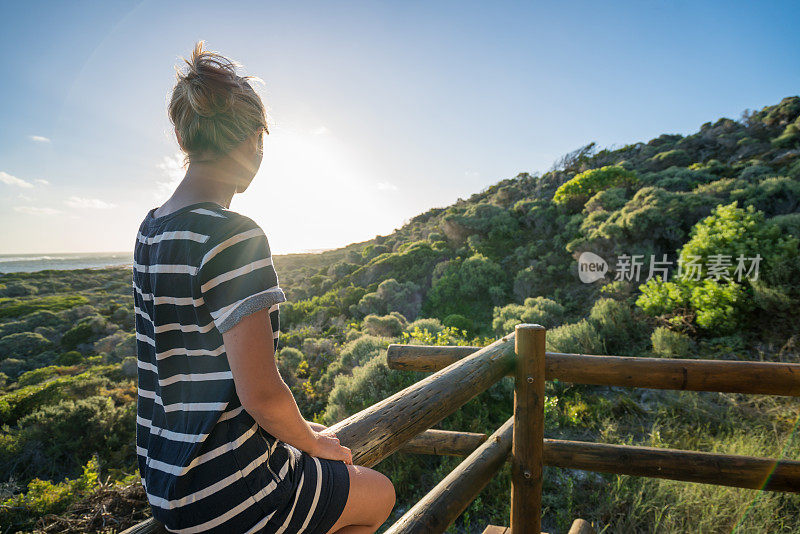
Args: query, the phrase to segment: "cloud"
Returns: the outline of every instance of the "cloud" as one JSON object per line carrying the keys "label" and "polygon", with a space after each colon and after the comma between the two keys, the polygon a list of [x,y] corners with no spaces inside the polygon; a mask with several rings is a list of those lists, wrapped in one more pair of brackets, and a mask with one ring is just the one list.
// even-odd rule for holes
{"label": "cloud", "polygon": [[33,184],[2,171],[0,171],[0,182],[9,185],[21,187],[26,188],[32,188]]}
{"label": "cloud", "polygon": [[329,133],[329,131],[327,127],[323,125],[318,127],[311,132],[311,135],[315,136],[324,135],[328,133]]}
{"label": "cloud", "polygon": [[376,185],[377,189],[385,191],[394,191],[399,190],[397,186],[389,182],[378,182]]}
{"label": "cloud", "polygon": [[64,201],[66,205],[73,208],[84,209],[110,209],[116,207],[115,204],[106,202],[102,200],[94,198],[88,198],[72,196],[68,199]]}
{"label": "cloud", "polygon": [[29,201],[29,202],[34,200],[33,197],[31,197],[22,193],[19,193],[17,197],[25,201]]}
{"label": "cloud", "polygon": [[50,216],[57,215],[63,212],[56,209],[44,207],[28,206],[15,206],[14,210],[21,213],[38,216]]}
{"label": "cloud", "polygon": [[157,199],[163,201],[170,196],[186,174],[186,170],[184,166],[184,154],[181,152],[177,152],[170,156],[165,156],[160,163],[156,165],[166,176],[167,180],[159,180],[156,185],[157,189],[153,192],[153,196]]}
{"label": "cloud", "polygon": [[30,135],[29,138],[30,139],[35,142],[40,143],[49,143],[52,141],[48,138],[43,136],[35,135]]}
{"label": "cloud", "polygon": [[51,183],[47,180],[43,179],[34,179],[34,183],[35,182],[42,185],[48,185]]}

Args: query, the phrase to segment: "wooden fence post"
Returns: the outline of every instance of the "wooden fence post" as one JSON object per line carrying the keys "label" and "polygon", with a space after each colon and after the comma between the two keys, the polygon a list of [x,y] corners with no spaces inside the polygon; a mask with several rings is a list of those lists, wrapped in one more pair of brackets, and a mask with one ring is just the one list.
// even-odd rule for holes
{"label": "wooden fence post", "polygon": [[517,324],[515,330],[515,351],[517,355],[517,363],[515,372],[514,421],[512,453],[511,530],[512,534],[541,534],[541,503],[543,456],[544,421],[545,361],[545,350],[546,330],[543,326],[534,324]]}

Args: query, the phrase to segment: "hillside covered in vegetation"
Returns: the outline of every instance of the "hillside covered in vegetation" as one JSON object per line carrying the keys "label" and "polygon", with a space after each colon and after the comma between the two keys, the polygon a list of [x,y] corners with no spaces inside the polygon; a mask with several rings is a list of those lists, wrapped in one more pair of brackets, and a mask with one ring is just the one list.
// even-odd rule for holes
{"label": "hillside covered in vegetation", "polygon": [[[275,256],[276,269],[288,301],[281,306],[280,370],[307,419],[331,424],[417,381],[423,374],[388,370],[384,351],[390,343],[486,345],[523,321],[547,326],[549,350],[636,356],[800,362],[800,97],[790,97],[761,110],[707,123],[691,136],[666,134],[650,141],[602,151],[591,143],[565,156],[543,175],[522,173],[448,206],[423,212],[391,234],[323,253]],[[7,274],[0,276],[0,519],[1,531],[115,532],[148,515],[135,464],[136,367],[131,274],[127,268]],[[800,458],[797,400],[787,398],[581,386],[548,382],[545,436],[787,458]],[[795,532],[800,531],[800,496],[677,482],[545,468],[544,529],[564,533],[575,516],[593,521],[599,532]],[[457,459],[396,454],[377,466],[394,480],[399,500],[390,522],[396,519],[458,463]],[[512,383],[505,379],[441,423],[440,428],[491,433],[511,415]],[[456,532],[481,532],[487,523],[507,524],[510,476],[506,467],[452,527]],[[589,284],[580,281],[578,259],[588,251],[608,262],[607,276]]]}

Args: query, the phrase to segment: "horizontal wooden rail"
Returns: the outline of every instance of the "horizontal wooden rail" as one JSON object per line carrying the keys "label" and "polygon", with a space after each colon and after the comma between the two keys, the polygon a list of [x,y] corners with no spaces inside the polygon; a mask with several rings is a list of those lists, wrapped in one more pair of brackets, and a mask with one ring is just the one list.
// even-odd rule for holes
{"label": "horizontal wooden rail", "polygon": [[514,348],[515,335],[511,333],[472,354],[393,395],[332,426],[341,443],[352,450],[354,464],[372,466],[391,454],[412,438],[437,423],[498,381],[514,367],[516,359]]}
{"label": "horizontal wooden rail", "polygon": [[391,527],[384,534],[435,534],[445,532],[449,526],[471,503],[496,473],[507,459],[511,451],[513,427],[513,416],[485,442],[473,452],[455,469],[451,472],[424,497],[419,501]]}
{"label": "horizontal wooden rail", "polygon": [[546,439],[544,445],[544,461],[546,465],[609,473],[659,478],[745,488],[799,493],[800,489],[800,462],[796,461],[669,449]]}
{"label": "horizontal wooden rail", "polygon": [[477,346],[436,346],[424,345],[390,344],[387,349],[387,364],[389,368],[397,370],[432,372],[440,370],[457,361],[475,352],[481,348]]}
{"label": "horizontal wooden rail", "polygon": [[400,448],[399,452],[414,454],[428,454],[444,456],[455,456],[462,457],[467,456],[482,444],[487,438],[486,434],[479,433],[461,432],[429,429],[414,437]]}
{"label": "horizontal wooden rail", "polygon": [[[659,448],[620,445],[549,439],[544,439],[543,456],[544,464],[550,466],[616,474],[651,477],[753,489],[800,493],[800,462],[796,461]],[[468,444],[474,441],[474,434],[453,432],[450,439],[460,447],[466,449]],[[420,440],[414,452],[420,454],[436,454],[435,449],[424,447],[424,441]]]}
{"label": "horizontal wooden rail", "polygon": [[[585,384],[662,389],[795,396],[800,396],[800,364],[719,360],[667,359],[655,358],[611,356],[546,352],[545,379]],[[393,369],[427,371],[441,369],[463,358],[481,347],[462,347],[422,346],[391,344],[387,351],[387,365]]]}

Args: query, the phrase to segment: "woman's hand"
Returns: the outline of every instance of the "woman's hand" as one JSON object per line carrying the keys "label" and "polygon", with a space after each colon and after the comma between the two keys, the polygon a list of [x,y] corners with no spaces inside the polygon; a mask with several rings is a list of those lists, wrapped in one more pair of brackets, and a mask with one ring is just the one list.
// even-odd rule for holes
{"label": "woman's hand", "polygon": [[336,460],[340,460],[347,464],[352,465],[352,454],[349,448],[341,445],[338,439],[332,431],[327,429],[321,432],[315,432],[315,443],[311,451],[307,451],[312,455],[321,458]]}

